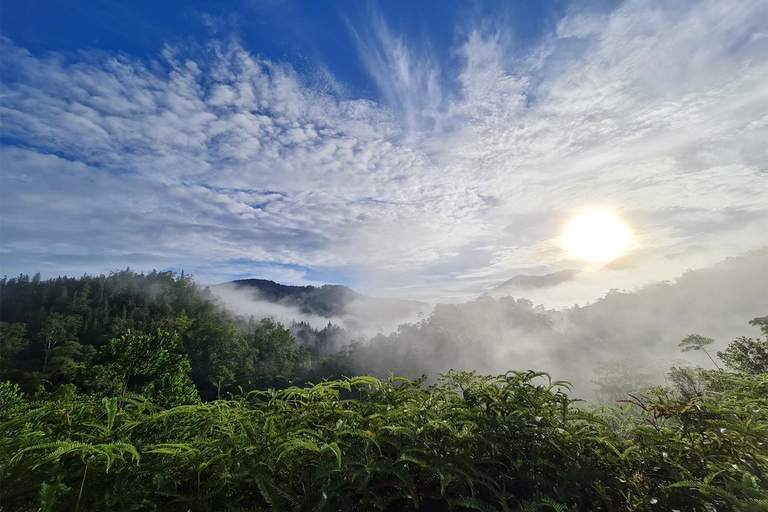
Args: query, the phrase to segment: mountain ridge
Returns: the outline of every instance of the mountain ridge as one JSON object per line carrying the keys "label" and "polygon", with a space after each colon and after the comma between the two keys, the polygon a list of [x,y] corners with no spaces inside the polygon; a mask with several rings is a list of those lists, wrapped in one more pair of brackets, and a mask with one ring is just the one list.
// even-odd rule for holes
{"label": "mountain ridge", "polygon": [[494,288],[495,291],[502,291],[506,289],[530,289],[551,287],[573,279],[581,271],[574,269],[566,269],[541,275],[531,275],[519,274],[506,281]]}
{"label": "mountain ridge", "polygon": [[384,308],[395,313],[408,314],[416,310],[428,307],[428,303],[406,299],[374,297],[362,294],[344,285],[326,284],[320,286],[306,285],[302,286],[281,284],[271,280],[254,278],[234,280],[217,286],[233,286],[239,289],[251,289],[258,293],[259,299],[275,303],[297,307],[303,314],[312,314],[327,318],[344,316],[353,304],[358,305],[362,304],[371,308]]}

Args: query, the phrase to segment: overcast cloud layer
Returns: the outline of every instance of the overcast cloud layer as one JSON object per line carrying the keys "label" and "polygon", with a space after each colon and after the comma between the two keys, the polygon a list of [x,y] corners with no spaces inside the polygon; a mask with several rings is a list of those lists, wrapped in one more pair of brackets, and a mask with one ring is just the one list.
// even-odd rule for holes
{"label": "overcast cloud layer", "polygon": [[[2,274],[42,271],[46,276],[104,271],[129,265],[139,270],[182,268],[209,283],[254,276],[292,284],[340,281],[371,294],[454,301],[484,291],[519,273],[539,273],[584,266],[569,260],[558,239],[572,216],[589,208],[609,209],[622,218],[632,230],[633,284],[640,285],[768,244],[768,87],[766,1],[735,2],[626,2],[611,12],[573,9],[533,46],[520,47],[513,36],[489,20],[479,20],[471,29],[457,28],[452,62],[440,62],[421,42],[405,40],[373,11],[365,27],[349,24],[349,37],[357,44],[363,66],[378,89],[377,101],[355,97],[322,66],[299,72],[286,63],[269,60],[243,47],[235,37],[218,37],[201,44],[170,43],[152,62],[124,55],[89,52],[37,55],[3,38],[1,104],[3,144],[0,233]],[[602,295],[599,283],[585,299]]]}

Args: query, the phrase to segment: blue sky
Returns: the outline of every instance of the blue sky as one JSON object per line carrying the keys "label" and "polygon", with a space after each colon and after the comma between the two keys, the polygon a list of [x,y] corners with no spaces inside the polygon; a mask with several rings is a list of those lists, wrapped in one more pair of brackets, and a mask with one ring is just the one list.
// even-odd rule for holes
{"label": "blue sky", "polygon": [[569,220],[586,209],[610,210],[630,227],[633,242],[622,273],[596,277],[588,292],[669,278],[682,271],[768,244],[766,176],[767,70],[766,3],[759,1],[649,2],[299,2],[278,0],[217,2],[4,2],[0,5],[1,59],[0,273],[82,274],[132,266],[136,269],[183,269],[207,284],[249,276],[296,284],[334,282],[379,295],[455,300],[479,293],[515,275],[585,267],[565,254],[559,239]]}
{"label": "blue sky", "polygon": [[356,95],[379,99],[375,84],[366,73],[356,46],[357,42],[352,30],[370,31],[372,17],[379,16],[394,31],[416,44],[427,45],[443,60],[450,61],[457,31],[469,29],[473,21],[504,17],[506,28],[513,31],[516,43],[522,45],[536,44],[544,31],[553,29],[566,9],[567,2],[515,2],[505,6],[496,2],[433,1],[415,2],[402,0],[379,3],[353,1],[323,2],[268,0],[248,0],[227,2],[185,1],[152,2],[140,1],[121,3],[98,0],[91,2],[65,0],[61,2],[40,2],[8,3],[2,6],[2,30],[5,37],[33,52],[75,52],[83,50],[97,50],[127,54],[140,59],[154,59],[166,44],[189,45],[223,37],[235,37],[249,50],[265,57],[289,63],[300,70],[320,66],[326,68]]}

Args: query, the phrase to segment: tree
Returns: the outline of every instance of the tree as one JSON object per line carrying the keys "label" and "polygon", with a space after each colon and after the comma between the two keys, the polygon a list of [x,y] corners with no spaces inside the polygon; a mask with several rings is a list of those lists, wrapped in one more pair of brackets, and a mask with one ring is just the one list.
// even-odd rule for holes
{"label": "tree", "polygon": [[26,325],[21,323],[10,324],[5,322],[0,322],[0,377],[7,380],[9,372],[16,373],[12,371],[17,369],[21,354],[28,348],[30,341],[25,338],[26,332]]}
{"label": "tree", "polygon": [[704,337],[697,334],[691,334],[682,340],[678,345],[682,348],[682,352],[695,351],[703,351],[712,362],[717,369],[721,369],[717,363],[708,352],[705,347],[714,343],[713,339]]}
{"label": "tree", "polygon": [[51,313],[45,320],[41,329],[38,334],[38,338],[44,349],[44,359],[42,372],[46,374],[47,370],[48,360],[51,352],[58,344],[67,341],[72,341],[76,339],[77,332],[80,327],[82,322],[82,318],[78,316],[70,316],[59,313]]}
{"label": "tree", "polygon": [[180,356],[176,361],[157,374],[157,377],[149,382],[140,389],[140,394],[157,404],[168,407],[186,404],[200,403],[200,397],[194,384],[189,377],[191,366],[188,358]]}
{"label": "tree", "polygon": [[189,378],[191,368],[188,357],[175,353],[178,343],[178,335],[158,330],[155,334],[147,334],[131,331],[118,338],[114,338],[102,349],[101,357],[104,363],[94,371],[99,385],[109,393],[125,396],[131,385],[166,406],[199,401],[196,388]]}
{"label": "tree", "polygon": [[58,383],[65,383],[77,380],[88,367],[96,353],[96,349],[89,345],[83,345],[75,341],[65,341],[51,350],[48,366],[48,373],[50,381],[58,381]]}
{"label": "tree", "polygon": [[[204,398],[211,399],[215,398],[220,399],[224,387],[237,384],[246,386],[254,381],[254,367],[256,350],[249,347],[245,339],[232,322],[230,318],[218,311],[211,311],[198,315],[182,336],[184,347],[193,365],[192,377],[201,391]],[[216,388],[216,396],[208,391],[211,384]]]}
{"label": "tree", "polygon": [[764,340],[749,338],[741,336],[729,344],[725,351],[717,353],[718,357],[724,362],[725,366],[732,370],[743,373],[752,374],[761,374],[768,373],[768,339]]}
{"label": "tree", "polygon": [[768,315],[763,317],[759,317],[755,318],[748,323],[754,326],[759,326],[760,330],[763,335],[768,337]]}
{"label": "tree", "polygon": [[727,367],[735,371],[748,374],[761,374],[768,373],[768,317],[756,318],[749,322],[752,326],[760,326],[762,333],[766,336],[765,340],[749,338],[743,336],[738,338],[729,344],[725,351],[717,353],[718,357],[724,362]]}
{"label": "tree", "polygon": [[253,348],[258,351],[258,360],[256,364],[256,378],[265,383],[269,383],[277,379],[282,381],[309,362],[309,353],[305,348],[294,348],[295,340],[289,330],[280,323],[275,322],[271,319],[265,318],[257,326],[250,339]]}
{"label": "tree", "polygon": [[708,384],[707,378],[708,374],[706,370],[698,367],[694,368],[689,366],[673,366],[668,373],[669,380],[673,383],[682,397],[686,399],[703,396],[707,390]]}
{"label": "tree", "polygon": [[243,371],[248,362],[253,362],[253,358],[248,355],[256,352],[249,349],[243,338],[239,336],[234,326],[230,324],[231,335],[214,340],[209,355],[208,381],[216,387],[217,399],[220,401],[223,387],[235,384],[239,377],[245,377],[247,370]]}

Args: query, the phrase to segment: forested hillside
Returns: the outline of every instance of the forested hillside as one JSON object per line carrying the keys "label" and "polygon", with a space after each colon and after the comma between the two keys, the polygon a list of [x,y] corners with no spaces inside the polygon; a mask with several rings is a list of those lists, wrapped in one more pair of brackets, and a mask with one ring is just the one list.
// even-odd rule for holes
{"label": "forested hillside", "polygon": [[280,284],[273,281],[261,279],[243,279],[226,283],[220,287],[233,287],[240,290],[253,292],[255,297],[264,301],[276,303],[295,308],[299,314],[308,315],[315,315],[326,318],[341,317],[348,313],[349,309],[363,307],[368,309],[387,310],[394,316],[404,317],[426,307],[425,303],[416,301],[373,297],[365,296],[345,286],[335,285],[311,286],[293,286]]}
{"label": "forested hillside", "polygon": [[[247,298],[237,314],[211,290],[195,283],[191,278],[167,272],[140,274],[127,270],[106,275],[46,280],[24,276],[3,280],[0,289],[0,327],[8,346],[0,359],[0,371],[30,394],[42,389],[51,393],[64,384],[91,391],[103,388],[93,368],[107,363],[110,357],[105,348],[109,341],[128,332],[154,334],[158,329],[177,336],[175,352],[190,360],[189,377],[205,400],[241,389],[245,391],[358,374],[370,374],[383,379],[391,372],[416,380],[426,373],[432,383],[439,374],[455,369],[497,374],[510,370],[542,369],[576,384],[579,394],[592,396],[593,370],[626,368],[652,375],[648,384],[664,383],[664,373],[680,356],[675,343],[693,331],[718,339],[719,347],[742,332],[747,321],[764,313],[768,305],[764,291],[766,250],[761,250],[683,275],[675,282],[656,283],[637,291],[613,291],[591,304],[553,311],[523,298],[485,296],[462,304],[440,304],[420,320],[368,337],[334,324],[339,315],[320,328],[302,320],[300,304],[310,304],[314,312],[327,311],[349,316],[363,296],[343,287],[289,287],[267,281],[261,299],[292,305],[296,318],[287,318],[284,325],[257,315],[260,303]],[[375,310],[391,312],[389,299],[365,298],[375,304]],[[410,308],[415,303],[394,301],[398,307]],[[626,372],[615,379],[632,380]],[[366,310],[356,321],[369,318]],[[324,297],[332,302],[322,307]]]}
{"label": "forested hillside", "polygon": [[[412,372],[441,349],[464,355],[488,323],[501,322],[522,336],[552,332],[555,316],[523,299],[481,299],[464,305],[442,306],[420,324],[400,326],[399,332],[357,344],[350,333],[331,324],[321,331],[299,322],[287,328],[271,320],[237,317],[221,308],[209,290],[169,271],[140,274],[127,270],[106,275],[46,280],[25,276],[2,280],[0,339],[0,465],[2,510],[561,510],[650,511],[768,510],[768,316],[751,321],[767,338],[739,338],[718,353],[711,339],[696,335],[685,337],[678,350],[701,352],[719,368],[673,367],[666,386],[612,395],[614,407],[590,406],[571,396],[569,385],[533,371],[508,371],[496,377],[449,370],[430,385],[423,379],[348,377],[398,366]],[[341,350],[329,349],[341,339],[351,342]]]}
{"label": "forested hillside", "polygon": [[[108,368],[129,364],[136,367],[127,378],[126,391],[146,393],[152,383],[171,368],[205,399],[217,398],[223,392],[241,387],[246,390],[285,386],[305,373],[325,350],[321,342],[330,336],[309,328],[312,341],[309,348],[298,346],[288,328],[269,319],[236,317],[219,306],[207,288],[201,288],[188,277],[166,272],[137,273],[127,270],[104,276],[63,277],[42,281],[39,276],[3,279],[0,298],[0,325],[3,347],[0,368],[4,379],[18,383],[26,393],[112,390],[116,385]],[[162,341],[158,346],[146,347],[146,336],[155,336]],[[169,357],[168,368],[157,363],[164,357]],[[307,337],[307,326],[298,324],[297,328]]]}

